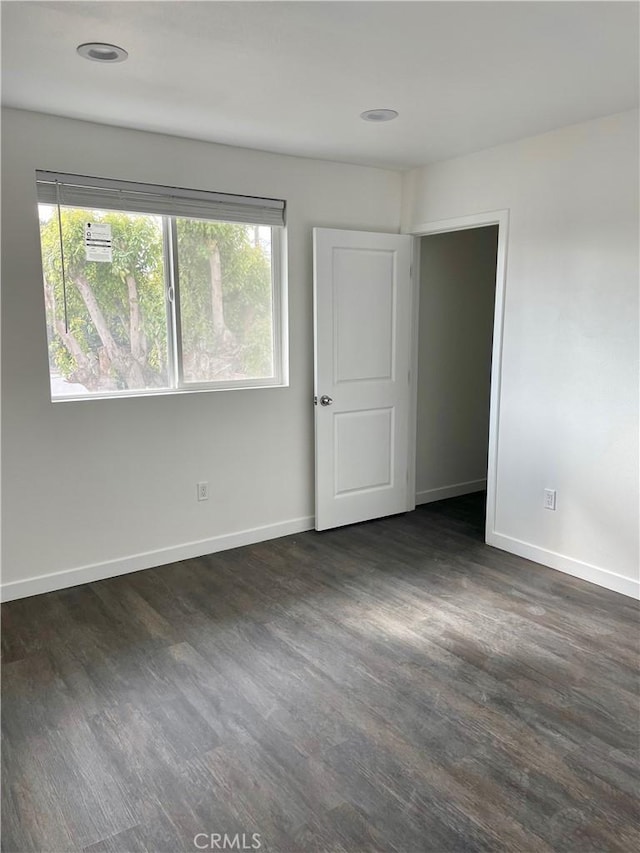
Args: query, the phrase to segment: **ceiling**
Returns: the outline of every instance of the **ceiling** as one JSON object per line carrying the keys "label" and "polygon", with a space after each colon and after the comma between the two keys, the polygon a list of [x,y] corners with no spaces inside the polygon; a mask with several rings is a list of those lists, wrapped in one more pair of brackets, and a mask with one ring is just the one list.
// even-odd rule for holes
{"label": "ceiling", "polygon": [[[2,2],[2,92],[4,105],[111,124],[289,154],[402,169],[474,151],[585,120],[633,108],[638,102],[638,4],[629,2],[190,2]],[[128,49],[129,61],[109,66],[83,60],[75,53],[78,43],[102,40]],[[370,108],[394,108],[401,115],[387,124],[363,123],[358,114]]]}

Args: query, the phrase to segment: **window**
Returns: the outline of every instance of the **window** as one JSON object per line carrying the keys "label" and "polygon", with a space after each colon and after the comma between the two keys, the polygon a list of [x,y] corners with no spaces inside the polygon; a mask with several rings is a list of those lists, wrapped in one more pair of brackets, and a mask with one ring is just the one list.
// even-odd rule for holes
{"label": "window", "polygon": [[284,335],[284,280],[282,262],[285,203],[280,201],[38,172],[37,183],[52,400],[180,391],[282,385],[287,383]]}

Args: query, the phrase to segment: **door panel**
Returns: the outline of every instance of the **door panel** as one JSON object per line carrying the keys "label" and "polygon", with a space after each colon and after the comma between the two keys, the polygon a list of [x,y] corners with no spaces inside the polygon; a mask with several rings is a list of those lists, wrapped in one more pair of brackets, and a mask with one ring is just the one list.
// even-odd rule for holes
{"label": "door panel", "polygon": [[334,416],[335,476],[335,496],[373,488],[380,488],[392,485],[393,473],[393,420],[394,412],[392,408],[339,413]]}
{"label": "door panel", "polygon": [[[316,529],[323,529],[405,511],[409,503],[407,492],[409,381],[412,297],[410,275],[412,240],[411,236],[314,228],[315,386],[316,404]],[[332,400],[327,406],[319,403],[323,396]]]}
{"label": "door panel", "polygon": [[[336,341],[335,383],[366,379],[391,379],[393,364],[393,309],[394,301],[393,252],[359,252],[352,249],[337,249],[334,253],[333,284],[334,292],[334,325]],[[368,306],[367,322],[363,324],[363,304]]]}

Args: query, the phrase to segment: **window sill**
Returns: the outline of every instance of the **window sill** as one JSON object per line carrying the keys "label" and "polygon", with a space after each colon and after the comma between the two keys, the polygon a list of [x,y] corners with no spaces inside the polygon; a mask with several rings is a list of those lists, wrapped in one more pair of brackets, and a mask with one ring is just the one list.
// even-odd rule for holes
{"label": "window sill", "polygon": [[251,391],[289,388],[289,382],[275,380],[271,382],[263,382],[256,384],[249,382],[245,384],[215,384],[199,385],[195,387],[186,386],[181,388],[172,388],[109,392],[81,395],[64,396],[60,395],[50,398],[52,403],[83,402],[87,401],[176,396],[216,392]]}

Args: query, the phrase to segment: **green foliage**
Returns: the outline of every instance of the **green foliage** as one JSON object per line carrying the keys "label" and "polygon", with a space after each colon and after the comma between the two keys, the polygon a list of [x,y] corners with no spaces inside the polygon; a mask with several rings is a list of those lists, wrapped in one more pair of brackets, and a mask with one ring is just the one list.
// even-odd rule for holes
{"label": "green foliage", "polygon": [[[78,287],[78,280],[83,279],[88,283],[114,340],[127,356],[131,358],[130,323],[130,301],[127,283],[127,275],[135,279],[147,346],[146,358],[141,366],[149,372],[150,382],[159,383],[166,379],[166,328],[161,224],[159,218],[115,212],[98,212],[79,209],[62,208],[61,213],[69,329],[84,354],[96,354],[105,346]],[[50,359],[65,378],[73,378],[80,366],[55,328],[55,317],[62,319],[64,307],[59,225],[57,213],[41,223],[41,241],[44,278],[53,292],[55,307],[49,299],[47,315],[50,337]],[[88,221],[110,224],[112,229],[113,263],[88,262],[85,255],[84,230]],[[127,387],[125,376],[115,375],[112,367],[96,379],[97,384],[106,387],[115,381],[116,387]]]}
{"label": "green foliage", "polygon": [[[82,383],[91,390],[139,387],[141,374],[146,387],[167,385],[167,334],[162,225],[160,217],[122,213],[61,208],[69,335],[63,334],[64,303],[58,213],[41,217],[41,241],[47,312],[50,361],[65,378]],[[178,223],[178,248],[185,375],[191,370],[194,380],[270,375],[272,370],[271,312],[271,264],[254,226],[180,219]],[[85,253],[84,234],[87,222],[112,225],[113,263],[87,262]],[[137,295],[142,331],[133,342],[131,326],[134,309],[130,277],[134,280],[133,296]],[[217,254],[221,273],[221,298],[216,304],[211,258]],[[96,323],[96,309],[89,310],[92,296],[103,318]],[[217,327],[214,321],[215,305],[220,304]],[[223,323],[224,335],[215,334]]]}
{"label": "green foliage", "polygon": [[[216,378],[216,360],[222,363],[221,370],[232,378],[270,376],[272,370],[271,304],[271,264],[254,226],[237,224],[186,219],[178,219],[177,226],[184,359],[190,356],[194,363],[203,364],[203,356],[208,355],[210,378]],[[211,258],[216,249],[219,253],[222,278],[222,294],[225,326],[231,334],[233,343],[220,341],[216,335],[212,294]]]}

